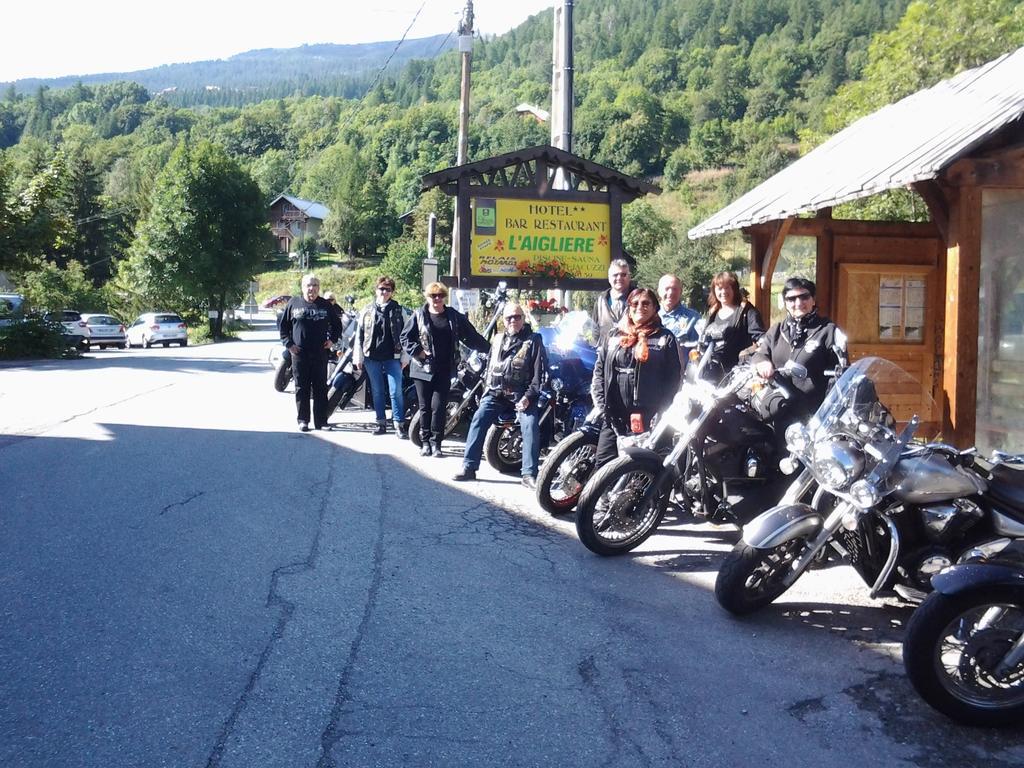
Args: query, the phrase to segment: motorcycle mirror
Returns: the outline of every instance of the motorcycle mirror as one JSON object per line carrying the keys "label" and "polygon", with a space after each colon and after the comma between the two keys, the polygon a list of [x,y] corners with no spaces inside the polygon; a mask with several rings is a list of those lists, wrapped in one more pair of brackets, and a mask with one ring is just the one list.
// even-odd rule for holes
{"label": "motorcycle mirror", "polygon": [[350,306],[354,305],[355,299],[356,298],[353,294],[349,294],[345,296],[346,303],[347,302]]}

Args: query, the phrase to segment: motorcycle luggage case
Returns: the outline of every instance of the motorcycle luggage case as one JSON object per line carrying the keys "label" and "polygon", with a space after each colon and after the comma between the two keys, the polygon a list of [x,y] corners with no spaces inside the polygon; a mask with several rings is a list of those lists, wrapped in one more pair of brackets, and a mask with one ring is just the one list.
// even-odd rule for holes
{"label": "motorcycle luggage case", "polygon": [[1024,515],[1024,470],[1013,468],[1004,464],[994,467],[988,485],[988,495],[999,505]]}

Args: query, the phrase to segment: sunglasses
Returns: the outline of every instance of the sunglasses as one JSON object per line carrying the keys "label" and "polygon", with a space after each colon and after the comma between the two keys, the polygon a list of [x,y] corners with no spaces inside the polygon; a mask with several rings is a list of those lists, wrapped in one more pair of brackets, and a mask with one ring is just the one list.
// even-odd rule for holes
{"label": "sunglasses", "polygon": [[395,290],[391,287],[384,286],[380,286],[376,289],[381,292],[392,292]]}
{"label": "sunglasses", "polygon": [[440,293],[430,293],[432,294],[428,294],[428,297],[432,299],[442,299],[446,298],[446,294]]}
{"label": "sunglasses", "polygon": [[791,295],[784,297],[785,302],[790,303],[795,303],[799,301],[809,300],[811,297],[810,293],[805,292],[803,293]]}
{"label": "sunglasses", "polygon": [[643,300],[639,301],[633,302],[630,305],[631,308],[652,307],[654,306],[652,302],[648,300]]}
{"label": "sunglasses", "polygon": [[521,314],[513,314],[504,317],[505,321],[518,320],[522,320],[524,316]]}

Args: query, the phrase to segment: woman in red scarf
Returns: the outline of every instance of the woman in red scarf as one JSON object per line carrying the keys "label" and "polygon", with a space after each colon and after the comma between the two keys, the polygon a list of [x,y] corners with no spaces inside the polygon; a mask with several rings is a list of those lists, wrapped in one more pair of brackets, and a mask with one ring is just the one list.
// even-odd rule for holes
{"label": "woman in red scarf", "polygon": [[674,335],[662,326],[658,311],[658,298],[652,290],[640,288],[632,291],[627,298],[627,309],[624,316],[599,347],[592,387],[594,403],[604,409],[604,424],[599,438],[595,460],[597,468],[618,456],[617,437],[647,431],[654,416],[668,406],[680,385],[681,369]]}

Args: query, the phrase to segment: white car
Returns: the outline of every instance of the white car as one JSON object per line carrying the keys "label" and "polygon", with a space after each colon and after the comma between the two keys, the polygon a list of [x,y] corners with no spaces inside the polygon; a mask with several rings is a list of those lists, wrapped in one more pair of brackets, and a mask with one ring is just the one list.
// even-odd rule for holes
{"label": "white car", "polygon": [[108,346],[115,346],[121,349],[126,348],[126,335],[124,325],[116,318],[110,315],[94,313],[85,313],[82,317],[89,329],[90,333],[89,343],[91,348],[98,347],[103,350]]}
{"label": "white car", "polygon": [[44,314],[44,320],[61,324],[63,331],[62,335],[67,346],[73,346],[82,351],[88,350],[90,337],[90,329],[79,312],[71,310],[61,310]]}
{"label": "white car", "polygon": [[167,348],[172,342],[186,347],[188,341],[186,324],[177,314],[165,312],[151,312],[139,316],[126,330],[126,342],[129,348],[136,346],[148,348],[158,343]]}

